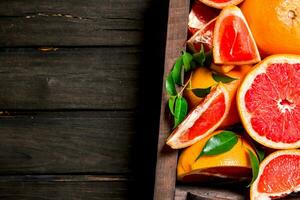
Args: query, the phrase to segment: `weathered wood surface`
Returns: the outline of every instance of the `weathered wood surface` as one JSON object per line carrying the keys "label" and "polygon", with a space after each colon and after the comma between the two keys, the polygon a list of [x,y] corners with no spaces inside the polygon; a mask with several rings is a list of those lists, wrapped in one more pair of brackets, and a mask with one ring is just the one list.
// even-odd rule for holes
{"label": "weathered wood surface", "polygon": [[[171,150],[166,147],[165,144],[166,139],[170,133],[170,125],[166,117],[166,112],[167,94],[166,94],[164,85],[163,83],[162,99],[161,103],[160,126],[158,139],[157,160],[155,182],[154,200],[174,200],[176,177],[177,151]],[[165,57],[164,78],[168,74],[174,63],[175,58],[179,55],[183,47],[186,40],[187,34],[187,23],[189,8],[189,0],[170,0],[169,10],[168,25],[166,44]]]}
{"label": "weathered wood surface", "polygon": [[75,109],[133,109],[137,107],[137,101],[139,82],[139,75],[143,68],[141,65],[141,49],[133,47],[122,47],[108,48],[60,48],[49,51],[42,51],[35,48],[24,48],[20,49],[10,48],[1,49],[0,54],[0,109]]}
{"label": "weathered wood surface", "polygon": [[10,200],[14,199],[19,200],[55,200],[59,199],[68,200],[91,200],[95,199],[108,200],[114,200],[129,199],[129,193],[128,191],[130,183],[128,179],[123,177],[99,176],[95,175],[91,176],[84,176],[80,175],[72,176],[48,176],[45,175],[41,176],[28,176],[0,177],[0,199],[5,199]]}
{"label": "weathered wood surface", "polygon": [[13,116],[0,117],[0,174],[27,174],[86,173],[102,173],[106,174],[119,173],[128,173],[132,172],[132,154],[134,142],[135,130],[135,115],[131,112],[56,112],[47,113],[38,112],[39,113],[24,114]]}
{"label": "weathered wood surface", "polygon": [[118,46],[139,45],[143,43],[143,37],[144,17],[146,10],[150,7],[151,1],[147,0],[140,1],[138,0],[126,0],[128,1],[116,0],[112,1],[106,0],[66,0],[60,1],[46,0],[42,1],[36,0],[28,0],[24,1],[16,0],[0,0],[0,22],[1,26],[0,33],[0,46],[93,46],[97,45],[114,46]]}

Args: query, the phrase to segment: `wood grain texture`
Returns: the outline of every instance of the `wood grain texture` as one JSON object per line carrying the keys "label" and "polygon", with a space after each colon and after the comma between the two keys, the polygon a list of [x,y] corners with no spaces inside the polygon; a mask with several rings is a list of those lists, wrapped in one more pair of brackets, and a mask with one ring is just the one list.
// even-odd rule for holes
{"label": "wood grain texture", "polygon": [[[166,105],[168,97],[165,91],[164,85],[163,83],[162,99],[161,103],[160,126],[159,134],[158,139],[157,160],[155,181],[154,198],[156,200],[173,200],[174,198],[176,178],[177,151],[171,150],[166,147],[165,143],[166,139],[170,133],[170,125],[167,119],[166,112]],[[183,48],[186,40],[187,34],[187,21],[189,9],[189,0],[170,0],[169,9],[168,25],[167,34],[165,56],[164,78],[166,77],[173,65],[176,57],[180,54],[180,52]]]}
{"label": "wood grain texture", "polygon": [[133,109],[137,107],[137,102],[139,79],[139,75],[143,67],[140,66],[142,51],[138,48],[130,47],[118,48],[61,48],[44,51],[32,48],[14,49],[16,48],[6,48],[0,50],[0,109],[68,109],[99,109],[103,110],[122,109]]}
{"label": "wood grain texture", "polygon": [[15,200],[55,200],[59,199],[70,200],[94,200],[98,199],[105,200],[114,200],[129,199],[129,183],[128,179],[120,177],[119,178],[115,177],[114,178],[101,176],[84,176],[79,175],[75,176],[30,176],[0,177],[0,199]]}
{"label": "wood grain texture", "polygon": [[148,0],[126,0],[128,1],[116,0],[112,1],[106,0],[87,0],[83,1],[79,0],[61,1],[45,0],[41,1],[37,0],[29,0],[25,1],[17,0],[0,0],[0,22],[1,26],[0,33],[0,46],[96,46],[94,45],[116,46],[139,45],[143,43],[143,28],[144,14],[152,1]]}
{"label": "wood grain texture", "polygon": [[234,186],[232,185],[231,184],[232,188],[223,186],[224,187],[214,187],[194,186],[178,186],[176,187],[175,200],[227,200],[245,200],[245,193],[246,195],[245,189],[237,188],[234,191]]}
{"label": "wood grain texture", "polygon": [[135,118],[134,113],[128,112],[53,112],[51,113],[45,112],[34,113],[11,116],[0,117],[0,174],[34,174],[91,173],[102,173],[106,174],[125,173],[131,173],[132,159],[131,157],[135,133],[134,129],[135,125]]}

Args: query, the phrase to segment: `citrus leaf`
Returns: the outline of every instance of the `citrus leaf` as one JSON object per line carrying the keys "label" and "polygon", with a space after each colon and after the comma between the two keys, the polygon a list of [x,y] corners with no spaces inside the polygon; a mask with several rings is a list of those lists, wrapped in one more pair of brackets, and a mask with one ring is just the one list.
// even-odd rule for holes
{"label": "citrus leaf", "polygon": [[183,60],[183,64],[184,66],[185,72],[188,72],[190,70],[191,66],[190,64],[193,59],[193,56],[189,53],[185,51],[184,51],[182,56]]}
{"label": "citrus leaf", "polygon": [[205,61],[204,66],[208,66],[208,68],[211,64],[213,60],[213,57],[211,49],[209,52],[205,53],[205,57],[206,57]]}
{"label": "citrus leaf", "polygon": [[175,83],[179,85],[183,85],[182,70],[183,60],[181,55],[176,61],[173,68],[171,74],[172,72],[172,76]]}
{"label": "citrus leaf", "polygon": [[238,137],[234,132],[230,131],[223,131],[216,135],[215,135],[208,140],[205,145],[201,152],[196,159],[197,161],[201,156],[206,155],[210,156],[213,155],[218,155],[228,151],[238,142]]}
{"label": "citrus leaf", "polygon": [[248,154],[249,156],[252,169],[252,179],[250,183],[247,187],[250,187],[252,184],[256,179],[258,175],[259,169],[259,161],[255,154],[250,150],[248,148]]}
{"label": "citrus leaf", "polygon": [[174,80],[172,76],[172,73],[168,75],[166,79],[166,89],[167,93],[171,96],[173,96],[177,95],[177,93]]}
{"label": "citrus leaf", "polygon": [[174,107],[176,99],[176,96],[170,96],[169,101],[168,99],[168,103],[169,109],[172,115],[175,115],[175,107]]}
{"label": "citrus leaf", "polygon": [[256,145],[255,146],[255,150],[258,157],[259,158],[259,162],[260,162],[264,159],[265,155],[265,150],[263,148],[259,147]]}
{"label": "citrus leaf", "polygon": [[203,98],[207,96],[210,92],[211,91],[211,87],[207,87],[209,88],[196,88],[192,89],[192,92],[198,97]]}
{"label": "citrus leaf", "polygon": [[202,43],[201,45],[201,48],[199,52],[194,54],[193,53],[193,58],[200,66],[204,66],[205,60],[206,60],[206,56],[204,51],[204,47]]}
{"label": "citrus leaf", "polygon": [[235,80],[236,80],[238,79],[234,78],[224,75],[214,73],[213,72],[212,77],[216,82],[229,83]]}
{"label": "citrus leaf", "polygon": [[188,108],[188,104],[184,97],[180,96],[176,99],[175,105],[175,109],[174,113],[175,113],[174,117],[175,123],[174,122],[174,127],[177,127],[183,120],[187,114]]}

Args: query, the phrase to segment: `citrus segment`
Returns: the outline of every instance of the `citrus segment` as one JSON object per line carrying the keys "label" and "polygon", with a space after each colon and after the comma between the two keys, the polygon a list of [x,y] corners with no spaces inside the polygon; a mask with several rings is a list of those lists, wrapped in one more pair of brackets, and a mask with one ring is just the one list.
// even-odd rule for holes
{"label": "citrus segment", "polygon": [[276,54],[283,53],[296,54],[300,54],[300,0],[274,0],[270,1],[264,0],[265,1],[257,0],[245,0],[242,5],[241,8],[251,29],[256,42],[259,48],[263,53],[268,54]]}
{"label": "citrus segment", "polygon": [[258,142],[268,147],[278,149],[295,148],[300,147],[300,71],[300,56],[284,55],[276,55],[265,59],[262,63],[260,63],[247,75],[238,92],[238,107],[244,125],[248,133]]}
{"label": "citrus segment", "polygon": [[247,148],[254,152],[254,151],[247,141],[240,137],[239,136],[238,142],[234,145],[232,149],[224,153],[218,155],[210,156],[201,156],[197,161],[196,159],[202,150],[207,141],[213,136],[221,132],[222,131],[215,131],[215,132],[199,141],[193,145],[183,151],[179,158],[177,169],[177,176],[179,180],[184,181],[204,181],[213,180],[217,178],[236,179],[248,179],[251,175],[251,165],[248,157]]}
{"label": "citrus segment", "polygon": [[167,140],[168,145],[175,149],[184,148],[193,144],[211,133],[218,128],[225,118],[228,113],[230,105],[230,100],[228,92],[222,84],[218,84],[205,98],[194,110],[192,110],[179,126],[174,130]]}
{"label": "citrus segment", "polygon": [[243,1],[244,0],[198,0],[205,4],[211,7],[217,8],[218,9],[222,9],[227,6],[230,6],[237,5]]}
{"label": "citrus segment", "polygon": [[195,53],[199,52],[201,50],[201,46],[203,45],[205,53],[212,49],[212,41],[214,28],[215,26],[216,18],[209,22],[192,36],[187,42],[187,44],[190,50]]}
{"label": "citrus segment", "polygon": [[218,64],[251,64],[260,61],[260,56],[257,47],[250,30],[244,17],[240,9],[235,6],[231,6],[224,9],[219,16],[216,22],[213,39],[213,52],[214,62]]}
{"label": "citrus segment", "polygon": [[258,177],[251,187],[251,193],[250,191],[251,200],[272,199],[276,197],[280,197],[285,196],[288,194],[299,190],[300,182],[300,150],[282,150],[271,154],[260,164],[259,172]]}
{"label": "citrus segment", "polygon": [[198,31],[204,27],[213,19],[218,16],[219,13],[218,10],[212,8],[207,6],[204,4],[198,1],[195,1],[195,2],[192,6],[191,10],[189,14],[189,18],[188,25],[189,35],[192,36]]}

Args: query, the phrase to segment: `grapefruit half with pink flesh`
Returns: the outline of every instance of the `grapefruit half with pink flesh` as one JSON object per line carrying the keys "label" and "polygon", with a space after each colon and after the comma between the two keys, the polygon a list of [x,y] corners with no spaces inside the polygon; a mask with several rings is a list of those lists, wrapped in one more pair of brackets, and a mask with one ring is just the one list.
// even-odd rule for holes
{"label": "grapefruit half with pink flesh", "polygon": [[192,110],[184,120],[179,125],[172,133],[169,137],[166,142],[171,148],[176,149],[184,148],[189,146],[195,143],[203,138],[207,136],[217,129],[226,117],[228,113],[230,106],[230,98],[229,93],[225,87],[220,83],[204,98],[204,99],[196,108]]}
{"label": "grapefruit half with pink flesh", "polygon": [[220,14],[216,21],[214,30],[213,43],[213,56],[215,64],[232,64],[236,65],[251,64],[256,63],[260,61],[260,55],[257,47],[251,32],[247,23],[241,11],[238,7],[234,6],[230,6],[225,8]]}
{"label": "grapefruit half with pink flesh", "polygon": [[237,96],[237,104],[241,119],[246,130],[253,139],[265,146],[276,149],[283,149],[300,148],[300,62],[300,55],[275,55],[266,58],[261,63],[257,64],[245,78],[240,87]]}
{"label": "grapefruit half with pink flesh", "polygon": [[269,200],[285,196],[293,192],[299,191],[300,187],[300,150],[280,150],[282,151],[277,151],[271,154],[260,164],[258,177],[252,185],[250,190],[250,194],[251,200]]}

